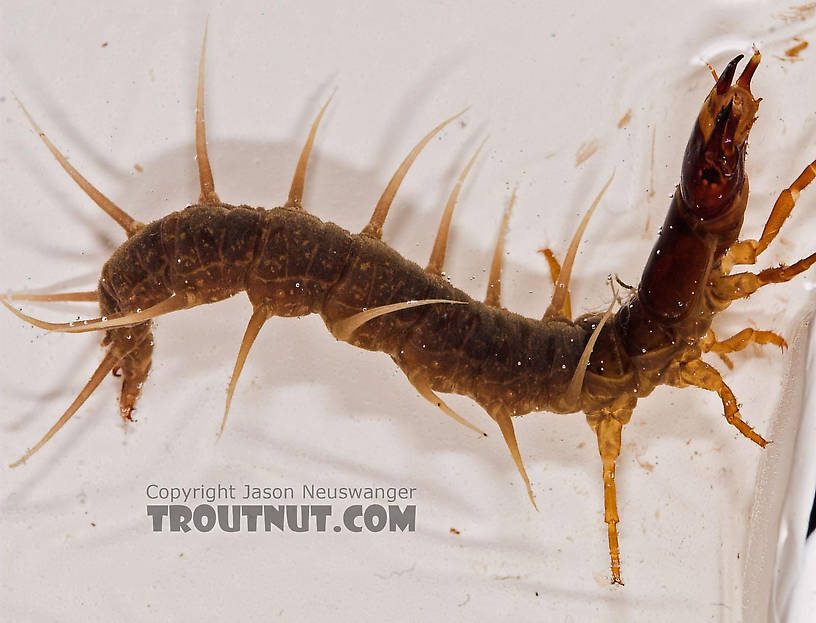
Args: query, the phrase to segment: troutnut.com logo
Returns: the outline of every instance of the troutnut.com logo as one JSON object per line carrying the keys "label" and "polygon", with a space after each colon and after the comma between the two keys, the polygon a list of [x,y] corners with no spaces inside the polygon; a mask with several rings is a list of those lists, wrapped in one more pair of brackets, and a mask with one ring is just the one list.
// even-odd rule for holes
{"label": "troutnut.com logo", "polygon": [[251,485],[218,484],[209,486],[181,487],[150,484],[146,487],[147,514],[154,532],[209,532],[213,530],[227,532],[345,532],[414,532],[416,525],[416,504],[398,504],[402,501],[413,501],[416,487],[341,486],[337,487],[325,487],[312,484],[302,484],[298,489],[300,496],[296,497],[296,487],[259,487]]}

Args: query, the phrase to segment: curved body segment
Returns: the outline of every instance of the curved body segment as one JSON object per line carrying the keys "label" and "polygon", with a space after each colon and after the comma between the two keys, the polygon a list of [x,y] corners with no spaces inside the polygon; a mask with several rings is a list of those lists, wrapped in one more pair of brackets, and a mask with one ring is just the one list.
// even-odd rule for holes
{"label": "curved body segment", "polygon": [[[565,407],[558,399],[569,383],[591,331],[568,320],[537,321],[476,301],[441,277],[427,272],[381,241],[366,234],[352,234],[303,211],[285,207],[268,210],[219,204],[214,206],[195,205],[153,222],[123,244],[103,267],[99,285],[101,314],[136,312],[182,292],[188,299],[186,307],[216,302],[245,290],[254,307],[263,307],[269,316],[300,316],[317,312],[329,327],[359,311],[408,300],[441,299],[465,302],[456,306],[427,306],[378,317],[361,326],[348,340],[354,346],[388,353],[410,378],[422,377],[434,391],[471,396],[491,413],[507,407],[515,416],[535,411],[573,412],[577,406]],[[147,375],[152,338],[149,321],[109,331],[106,338],[115,354],[127,353],[137,344],[138,351],[123,359],[123,386],[140,387]],[[138,395],[127,392],[122,398],[122,408],[128,416]]]}

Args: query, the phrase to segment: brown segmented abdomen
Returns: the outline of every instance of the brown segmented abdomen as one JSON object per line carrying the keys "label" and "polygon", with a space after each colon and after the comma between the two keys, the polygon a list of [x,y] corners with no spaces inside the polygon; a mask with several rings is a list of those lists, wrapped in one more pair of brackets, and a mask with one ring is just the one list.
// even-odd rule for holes
{"label": "brown segmented abdomen", "polygon": [[537,411],[571,412],[577,409],[577,405],[565,409],[558,400],[565,391],[573,375],[589,335],[584,329],[570,322],[534,320],[471,300],[467,306],[429,309],[403,340],[399,354],[395,359],[410,377],[410,371],[421,370],[425,372],[433,388],[444,393],[458,393],[472,397],[492,415],[502,411],[514,416]]}
{"label": "brown segmented abdomen", "polygon": [[262,231],[248,275],[246,287],[253,306],[267,308],[271,316],[298,316],[321,312],[332,289],[346,271],[351,240],[350,234],[333,223],[327,223],[303,211],[284,207],[262,211],[261,225]]}
{"label": "brown segmented abdomen", "polygon": [[[564,410],[557,401],[572,377],[589,333],[583,328],[565,320],[537,321],[475,301],[439,276],[430,274],[380,241],[365,234],[356,235],[299,210],[277,208],[269,210],[224,206],[193,206],[151,224],[123,245],[104,267],[99,285],[104,294],[103,313],[144,309],[172,295],[189,294],[192,304],[212,303],[245,290],[254,306],[264,306],[272,316],[295,316],[320,312],[328,326],[359,311],[402,301],[433,298],[462,301],[467,305],[418,307],[377,318],[360,327],[349,340],[354,346],[388,353],[411,379],[420,375],[434,390],[469,395],[492,413],[505,406],[514,416],[538,410]],[[134,343],[143,344],[138,357],[125,358],[122,368],[127,386],[142,383],[150,364],[144,349],[153,347],[149,321],[135,326],[108,331],[117,352],[127,352]]]}
{"label": "brown segmented abdomen", "polygon": [[[271,316],[296,316],[320,312],[328,326],[359,311],[402,301],[434,298],[468,302],[464,305],[419,307],[377,318],[360,327],[349,340],[354,346],[388,353],[410,378],[421,377],[434,390],[471,396],[490,413],[506,408],[513,416],[540,410],[575,411],[579,405],[565,406],[557,401],[572,377],[591,330],[564,320],[537,321],[475,301],[439,276],[428,273],[377,239],[365,234],[356,235],[299,210],[276,208],[269,210],[221,206],[193,206],[148,225],[115,253],[102,270],[103,314],[144,309],[172,295],[189,295],[192,305],[216,302],[245,290],[254,306],[263,306]],[[149,322],[107,332],[117,352],[125,353],[139,343],[138,356],[126,356],[121,366],[128,393],[136,395],[148,372],[152,339]]]}
{"label": "brown segmented abdomen", "polygon": [[441,305],[408,309],[371,320],[356,330],[350,341],[354,346],[389,353],[410,379],[419,376],[437,391],[470,396],[492,413],[505,404],[514,416],[539,410],[559,409],[555,398],[568,386],[589,335],[583,328],[564,320],[538,321],[476,301],[438,275],[430,274],[377,239],[361,234],[353,236],[347,267],[340,281],[331,289],[322,314],[328,325],[362,310],[410,300],[439,299],[467,302],[463,305]]}
{"label": "brown segmented abdomen", "polygon": [[246,288],[247,273],[257,253],[257,246],[263,232],[263,216],[266,211],[244,207],[195,205],[171,214],[146,226],[121,246],[103,266],[100,282],[100,290],[103,294],[102,312],[129,311],[150,306],[172,295],[189,293],[193,304],[211,303],[228,297]]}

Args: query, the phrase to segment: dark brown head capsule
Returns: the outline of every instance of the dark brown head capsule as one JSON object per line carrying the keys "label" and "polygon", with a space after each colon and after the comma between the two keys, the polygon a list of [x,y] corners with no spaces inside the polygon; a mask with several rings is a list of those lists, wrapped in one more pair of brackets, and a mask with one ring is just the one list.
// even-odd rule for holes
{"label": "dark brown head capsule", "polygon": [[737,56],[728,64],[706,100],[691,134],[684,157],[680,187],[682,199],[688,211],[702,221],[716,221],[722,217],[737,216],[729,214],[741,206],[742,202],[737,201],[745,183],[744,164],[747,139],[758,108],[759,101],[755,100],[750,90],[750,79],[759,61],[759,54],[755,52],[736,84],[732,84],[737,65],[743,56]]}
{"label": "dark brown head capsule", "polygon": [[735,143],[734,136],[738,120],[733,114],[733,99],[718,114],[713,129],[706,140],[698,124],[694,129],[688,143],[684,158],[681,180],[681,193],[686,206],[701,220],[716,218],[730,207],[742,187],[744,179],[744,166],[745,142],[739,145]]}

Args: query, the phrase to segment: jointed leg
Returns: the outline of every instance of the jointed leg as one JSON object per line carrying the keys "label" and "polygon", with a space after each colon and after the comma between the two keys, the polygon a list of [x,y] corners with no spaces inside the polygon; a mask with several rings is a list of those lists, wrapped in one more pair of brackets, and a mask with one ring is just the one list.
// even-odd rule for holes
{"label": "jointed leg", "polygon": [[810,163],[790,186],[781,192],[777,199],[759,240],[747,240],[741,241],[731,247],[723,262],[727,273],[731,267],[738,264],[747,265],[756,263],[756,258],[764,251],[777,235],[785,221],[791,213],[801,192],[816,178],[816,160]]}
{"label": "jointed leg", "polygon": [[621,443],[622,420],[626,421],[632,412],[628,412],[620,420],[611,414],[606,414],[599,416],[588,416],[587,421],[596,433],[599,451],[603,465],[604,501],[604,520],[607,525],[612,583],[622,585],[620,555],[617,527],[619,520],[617,506],[615,476],[615,463],[620,453]]}
{"label": "jointed leg", "polygon": [[792,265],[765,269],[756,274],[749,272],[745,272],[721,277],[715,281],[713,288],[715,295],[724,300],[733,300],[748,297],[761,287],[769,284],[786,282],[805,271],[816,262],[816,252]]}
{"label": "jointed leg", "polygon": [[783,350],[787,348],[787,342],[779,335],[771,331],[757,330],[750,328],[746,328],[726,340],[718,341],[713,331],[709,330],[700,343],[703,352],[710,352],[717,353],[729,368],[734,368],[732,363],[726,354],[740,351],[746,348],[749,344],[754,343],[759,345],[774,344]]}
{"label": "jointed leg", "polygon": [[679,365],[676,369],[677,376],[671,384],[681,387],[689,385],[716,392],[720,396],[724,409],[724,415],[729,424],[733,425],[746,437],[762,447],[770,443],[757,433],[746,422],[741,419],[736,399],[732,391],[725,383],[717,370],[701,360],[697,359]]}

